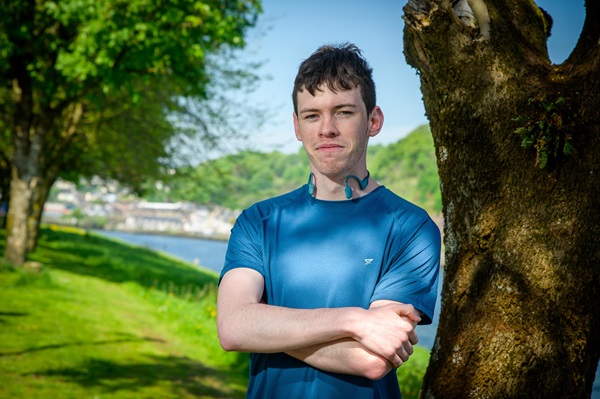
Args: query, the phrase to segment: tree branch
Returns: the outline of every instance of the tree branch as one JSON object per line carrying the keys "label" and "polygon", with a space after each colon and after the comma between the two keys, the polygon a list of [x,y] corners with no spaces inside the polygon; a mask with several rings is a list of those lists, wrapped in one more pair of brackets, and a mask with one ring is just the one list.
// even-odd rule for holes
{"label": "tree branch", "polygon": [[600,47],[598,44],[600,41],[600,24],[597,23],[600,16],[600,3],[596,0],[586,0],[585,3],[586,14],[583,29],[575,48],[565,63],[567,65],[579,65],[591,63],[595,66],[596,70],[600,69]]}

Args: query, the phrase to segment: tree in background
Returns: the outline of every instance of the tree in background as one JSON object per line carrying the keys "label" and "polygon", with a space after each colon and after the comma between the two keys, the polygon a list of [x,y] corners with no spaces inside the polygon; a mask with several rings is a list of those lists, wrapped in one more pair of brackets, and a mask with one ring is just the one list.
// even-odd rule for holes
{"label": "tree in background", "polygon": [[424,101],[434,140],[442,189],[446,254],[440,323],[422,393],[424,397],[462,398],[469,397],[589,398],[600,353],[600,162],[600,24],[600,2],[585,0],[586,20],[576,48],[561,66],[550,63],[546,45],[552,19],[531,0],[471,0],[467,1],[409,0],[405,8],[404,49],[408,63],[418,69]]}
{"label": "tree in background", "polygon": [[[167,119],[175,110],[170,97],[173,92],[161,84],[154,87],[139,87],[135,90],[141,94],[142,99],[132,103],[128,90],[116,90],[104,105],[103,109],[96,112],[87,112],[80,123],[77,134],[67,149],[55,157],[62,165],[57,176],[77,183],[82,178],[89,179],[95,175],[107,181],[117,181],[138,193],[143,182],[157,178],[167,168],[172,156],[169,146],[172,139],[178,132]],[[31,252],[36,246],[43,208],[50,191],[48,186],[48,190],[36,190],[33,199],[33,206],[28,217],[29,228],[26,250]]]}
{"label": "tree in background", "polygon": [[161,101],[184,112],[182,105],[209,99],[211,76],[208,63],[212,56],[231,49],[243,47],[245,31],[254,25],[260,6],[258,0],[186,0],[164,1],[134,0],[86,0],[36,1],[2,1],[3,12],[0,16],[0,128],[0,142],[8,139],[8,147],[2,147],[2,158],[8,160],[6,167],[10,169],[10,189],[7,222],[7,240],[4,258],[15,265],[23,264],[37,226],[34,215],[39,215],[51,186],[63,170],[75,171],[77,166],[87,162],[83,149],[95,148],[90,154],[94,160],[85,166],[94,170],[94,162],[100,166],[102,154],[124,159],[113,172],[117,175],[130,173],[139,166],[138,161],[146,156],[143,152],[153,146],[151,156],[163,154],[172,129],[145,129],[142,124],[129,131],[115,130],[109,121],[133,128],[124,111],[128,108],[137,109],[137,116],[153,110],[159,115],[166,109],[160,106]]}

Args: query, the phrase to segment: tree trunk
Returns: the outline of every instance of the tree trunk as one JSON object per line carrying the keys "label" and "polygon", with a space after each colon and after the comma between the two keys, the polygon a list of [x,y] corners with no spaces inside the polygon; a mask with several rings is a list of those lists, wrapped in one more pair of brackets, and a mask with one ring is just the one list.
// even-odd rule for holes
{"label": "tree trunk", "polygon": [[33,193],[38,181],[37,177],[40,173],[40,161],[42,153],[42,147],[43,135],[36,128],[36,119],[33,114],[33,96],[31,90],[31,82],[27,74],[23,74],[22,80],[13,79],[12,95],[15,108],[14,119],[13,150],[10,164],[11,170],[11,176],[8,213],[7,214],[7,226],[6,245],[4,253],[5,260],[16,266],[21,266],[26,261],[29,232],[28,225],[28,218],[31,212]]}
{"label": "tree trunk", "polygon": [[9,210],[7,216],[7,238],[4,259],[16,266],[21,266],[26,260],[27,254],[36,248],[43,208],[52,185],[56,180],[63,164],[69,160],[65,153],[74,138],[84,113],[84,109],[82,103],[74,103],[59,111],[49,108],[33,115],[32,94],[26,89],[28,80],[24,79],[25,90],[15,82],[12,95],[16,104],[15,123],[15,133],[13,137],[14,154],[11,163],[11,182]]}
{"label": "tree trunk", "polygon": [[599,29],[596,22],[600,14],[598,2],[586,1],[587,17],[578,47],[563,65],[551,65],[546,48],[548,21],[531,0],[470,0],[479,28],[473,29],[457,17],[448,0],[409,0],[405,8],[404,46],[407,62],[419,70],[424,101],[436,147],[445,222],[445,264],[440,323],[422,392],[424,398],[497,398],[512,397],[535,398],[589,398],[600,353],[600,200],[600,71]]}
{"label": "tree trunk", "polygon": [[11,186],[11,199],[7,216],[7,234],[5,251],[4,256],[5,260],[16,266],[20,266],[26,261],[28,233],[27,222],[32,193],[30,182],[19,179],[13,179]]}
{"label": "tree trunk", "polygon": [[50,190],[56,179],[55,173],[50,176],[47,172],[44,177],[39,179],[39,182],[33,193],[31,213],[28,217],[28,231],[27,252],[31,252],[35,250],[38,241],[41,222],[44,206],[49,195]]}
{"label": "tree trunk", "polygon": [[36,187],[38,181],[39,171],[37,166],[35,153],[37,149],[35,145],[27,151],[21,142],[19,146],[15,146],[15,154],[12,166],[12,170],[10,190],[10,200],[7,217],[7,236],[4,257],[7,261],[16,266],[20,266],[26,261],[28,241],[30,236],[29,224],[28,222],[34,200],[34,195]]}

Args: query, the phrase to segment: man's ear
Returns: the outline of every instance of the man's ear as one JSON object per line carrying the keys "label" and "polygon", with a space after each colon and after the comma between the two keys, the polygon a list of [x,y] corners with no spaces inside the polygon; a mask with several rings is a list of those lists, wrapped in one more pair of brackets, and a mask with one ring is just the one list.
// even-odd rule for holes
{"label": "man's ear", "polygon": [[369,116],[369,128],[368,132],[370,137],[374,137],[381,131],[383,124],[384,120],[384,116],[382,111],[379,106],[375,106],[373,110]]}
{"label": "man's ear", "polygon": [[302,141],[300,133],[298,118],[296,112],[293,112],[293,121],[295,133],[296,137],[298,141]]}

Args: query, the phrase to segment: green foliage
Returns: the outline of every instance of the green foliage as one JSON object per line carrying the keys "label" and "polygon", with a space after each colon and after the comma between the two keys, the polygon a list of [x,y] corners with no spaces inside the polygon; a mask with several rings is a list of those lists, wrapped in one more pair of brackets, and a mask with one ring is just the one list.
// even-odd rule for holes
{"label": "green foliage", "polygon": [[575,152],[572,142],[572,135],[563,128],[566,124],[565,118],[569,113],[566,99],[562,96],[553,101],[539,100],[529,99],[529,104],[536,116],[519,115],[512,120],[518,123],[519,127],[515,129],[514,133],[522,137],[521,145],[525,150],[532,147],[536,149],[536,164],[541,170],[554,163],[563,155],[568,156]]}
{"label": "green foliage", "polygon": [[[151,200],[191,201],[206,204],[216,204],[233,209],[244,209],[256,202],[271,197],[283,194],[299,187],[306,183],[309,172],[309,162],[302,148],[297,153],[283,154],[277,151],[266,153],[251,151],[244,151],[204,163],[195,168],[186,167],[178,169],[174,176],[160,190],[149,188],[147,198]],[[436,214],[441,213],[441,198],[433,140],[428,126],[421,126],[398,142],[387,146],[378,145],[369,147],[368,152],[370,174],[376,180],[401,196]]]}
{"label": "green foliage", "polygon": [[243,32],[254,24],[259,6],[257,1],[249,0],[220,1],[216,0],[184,0],[161,2],[146,0],[74,0],[31,2],[21,0],[5,2],[0,20],[0,41],[1,45],[0,62],[5,79],[23,72],[16,71],[17,62],[23,63],[43,107],[54,107],[62,101],[72,101],[94,91],[91,98],[99,99],[124,86],[129,88],[134,102],[137,91],[131,82],[143,76],[171,76],[180,83],[180,95],[204,95],[207,81],[205,67],[207,55],[227,46],[240,47],[244,45]]}
{"label": "green foliage", "polygon": [[[96,175],[117,180],[139,191],[144,182],[160,175],[172,167],[177,151],[174,139],[193,136],[212,145],[223,129],[214,132],[207,128],[216,115],[190,110],[189,103],[211,103],[198,108],[220,107],[225,101],[217,94],[229,88],[241,88],[256,81],[256,77],[248,65],[236,63],[236,52],[245,45],[244,34],[254,25],[261,8],[258,0],[184,0],[164,1],[136,0],[67,0],[38,2],[14,0],[4,1],[0,18],[0,173],[9,177],[11,150],[16,137],[15,123],[36,123],[30,130],[44,136],[41,159],[28,159],[29,164],[39,164],[49,182],[55,180],[57,169],[61,177],[70,180]],[[196,126],[204,123],[204,128],[186,128],[175,123],[190,115],[195,118]],[[230,112],[221,112],[219,119],[231,119]],[[19,140],[36,140],[22,134]],[[7,186],[0,180],[0,190]]]}
{"label": "green foliage", "polygon": [[428,125],[422,125],[397,142],[376,150],[373,154],[369,154],[369,167],[372,175],[376,177],[376,180],[406,199],[419,205],[432,213],[439,214],[442,208],[436,157],[432,135]]}
{"label": "green foliage", "polygon": [[170,113],[174,112],[175,106],[169,98],[173,91],[167,79],[160,83],[136,84],[136,90],[143,95],[135,104],[130,100],[130,92],[124,88],[113,90],[110,102],[105,102],[103,108],[86,113],[80,128],[81,133],[62,154],[62,161],[64,165],[61,178],[77,182],[80,177],[89,178],[97,176],[107,180],[115,180],[139,192],[144,182],[162,175],[172,155],[169,144],[178,131],[168,120]]}
{"label": "green foliage", "polygon": [[[43,229],[39,248],[30,257],[43,264],[42,271],[33,272],[22,269],[0,268],[0,378],[2,382],[1,397],[30,398],[90,398],[97,397],[119,399],[225,397],[243,399],[248,380],[248,354],[226,353],[220,347],[217,337],[215,316],[217,276],[211,272],[142,248],[136,248],[74,229]],[[4,233],[0,230],[0,247],[4,246]]]}
{"label": "green foliage", "polygon": [[305,183],[309,172],[309,163],[302,150],[294,154],[283,154],[277,151],[269,153],[261,153],[253,151],[243,151],[234,155],[230,155],[204,163],[195,168],[180,168],[167,185],[165,189],[152,191],[147,197],[152,200],[170,200],[177,201],[181,200],[209,204],[215,204],[227,207],[231,209],[243,209],[258,201],[290,191]]}

